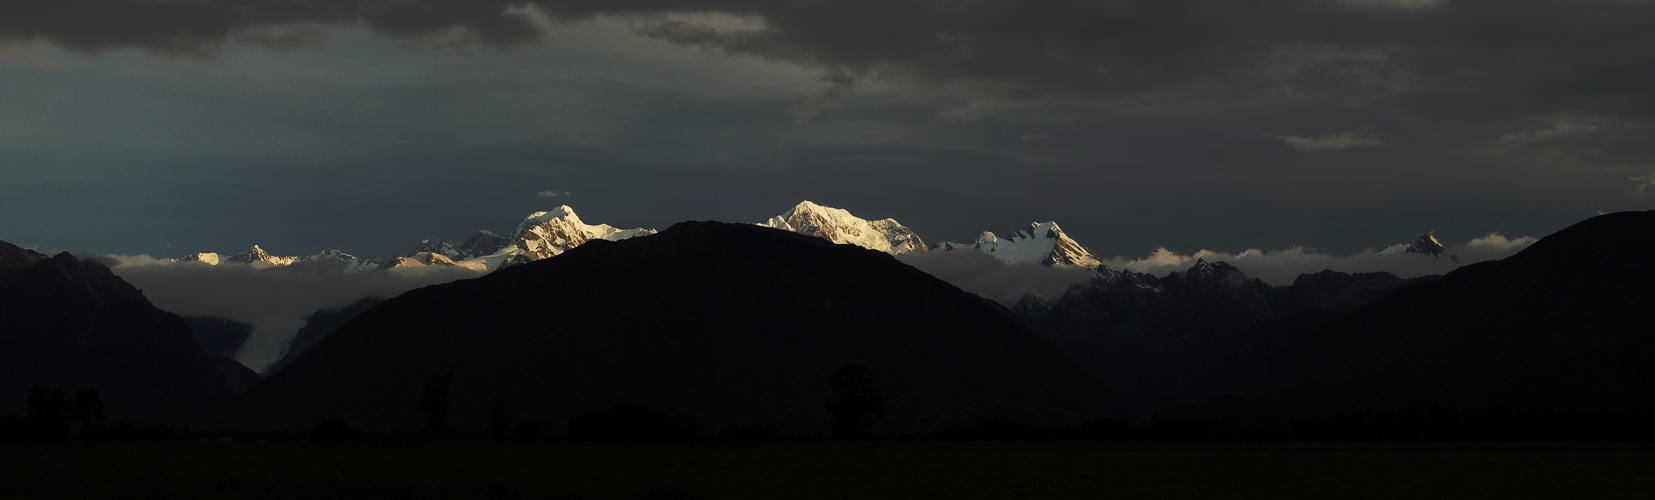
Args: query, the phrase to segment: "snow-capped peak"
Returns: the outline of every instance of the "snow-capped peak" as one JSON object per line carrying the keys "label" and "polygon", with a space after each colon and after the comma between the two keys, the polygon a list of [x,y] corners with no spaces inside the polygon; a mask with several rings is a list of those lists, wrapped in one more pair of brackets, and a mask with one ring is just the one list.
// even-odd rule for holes
{"label": "snow-capped peak", "polygon": [[378,268],[378,263],[369,259],[365,259],[334,249],[324,251],[315,255],[296,257],[290,264],[295,264],[309,262],[343,266],[343,272],[360,272]]}
{"label": "snow-capped peak", "polygon": [[223,257],[219,254],[214,252],[206,252],[202,253],[195,253],[172,259],[173,262],[200,262],[212,265],[218,265]]}
{"label": "snow-capped peak", "polygon": [[985,231],[971,244],[951,243],[947,242],[940,244],[938,248],[948,250],[969,248],[986,252],[1007,263],[1025,262],[1036,263],[1049,267],[1078,267],[1095,268],[1102,263],[1094,252],[1067,236],[1054,221],[1030,223],[1030,228],[1009,233],[1003,237]]}
{"label": "snow-capped peak", "polygon": [[1411,243],[1391,245],[1378,253],[1383,254],[1406,253],[1417,253],[1431,256],[1439,259],[1446,258],[1453,262],[1458,263],[1457,256],[1448,251],[1447,247],[1431,233],[1426,233],[1418,238],[1415,242]]}
{"label": "snow-capped peak", "polygon": [[284,266],[293,263],[298,257],[286,256],[273,256],[255,244],[250,249],[243,253],[234,255],[222,260],[225,262],[246,264],[261,263],[266,263],[275,266]]}
{"label": "snow-capped peak", "polygon": [[369,270],[379,266],[374,260],[359,258],[336,249],[323,251],[315,255],[303,256],[273,256],[259,246],[255,245],[243,253],[227,256],[218,253],[208,252],[191,254],[171,259],[174,262],[198,262],[210,265],[218,265],[226,263],[241,264],[260,264],[279,267],[309,262],[343,266],[344,272],[356,272]]}
{"label": "snow-capped peak", "polygon": [[840,244],[850,244],[895,255],[928,251],[928,247],[912,230],[889,218],[876,221],[870,221],[856,217],[846,210],[824,206],[807,200],[801,202],[791,209],[758,225],[819,237]]}
{"label": "snow-capped peak", "polygon": [[507,239],[510,253],[522,254],[536,260],[554,256],[593,239],[601,239],[613,241],[652,234],[657,230],[643,228],[621,229],[605,224],[592,225],[582,222],[572,209],[565,205],[549,211],[532,213],[521,222]]}
{"label": "snow-capped peak", "polygon": [[582,223],[571,207],[566,205],[562,205],[550,211],[543,211],[535,212],[526,217],[514,230],[512,238],[515,239],[520,236],[529,228],[543,224],[556,219],[562,219],[567,222],[579,224]]}

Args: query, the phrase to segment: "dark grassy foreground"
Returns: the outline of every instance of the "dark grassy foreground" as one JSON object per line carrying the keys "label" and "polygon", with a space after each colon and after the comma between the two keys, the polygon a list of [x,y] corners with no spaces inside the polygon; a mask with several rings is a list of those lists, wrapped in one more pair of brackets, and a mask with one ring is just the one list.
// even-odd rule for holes
{"label": "dark grassy foreground", "polygon": [[986,444],[679,444],[657,445],[589,444],[429,444],[187,443],[93,444],[0,447],[0,498],[444,498],[728,499],[1013,498],[1308,498],[1655,498],[1655,448],[1639,445],[1300,445],[1278,444],[1202,445],[1094,443]]}

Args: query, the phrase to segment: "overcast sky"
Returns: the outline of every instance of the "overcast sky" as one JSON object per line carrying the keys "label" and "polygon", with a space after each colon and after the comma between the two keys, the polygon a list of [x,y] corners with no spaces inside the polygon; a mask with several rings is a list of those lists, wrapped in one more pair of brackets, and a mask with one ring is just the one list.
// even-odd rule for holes
{"label": "overcast sky", "polygon": [[660,229],[687,218],[759,222],[806,198],[869,218],[895,217],[931,243],[1022,229],[1031,221],[1054,220],[1101,255],[1141,258],[1163,247],[1183,254],[1302,247],[1339,256],[1412,240],[1427,231],[1461,244],[1484,235],[1543,236],[1601,211],[1650,210],[1655,189],[1655,2],[1639,0],[1506,0],[780,1],[198,0],[56,0],[0,3],[0,240],[43,249],[166,256],[205,251],[238,252],[255,243],[276,254],[299,255],[335,248],[364,257],[394,257],[424,238],[462,238],[480,228],[506,232],[529,212],[569,204],[588,222]]}

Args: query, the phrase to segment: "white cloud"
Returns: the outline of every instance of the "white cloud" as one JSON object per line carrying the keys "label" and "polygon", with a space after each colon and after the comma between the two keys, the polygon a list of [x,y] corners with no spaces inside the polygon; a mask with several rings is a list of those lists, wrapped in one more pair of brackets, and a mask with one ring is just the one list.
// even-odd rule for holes
{"label": "white cloud", "polygon": [[538,196],[552,198],[561,197],[559,196],[565,197],[571,194],[569,191],[562,191],[548,190],[536,193]]}
{"label": "white cloud", "polygon": [[1634,196],[1642,196],[1652,189],[1655,189],[1655,172],[1652,173],[1633,177],[1629,179],[1635,183],[1635,189]]}
{"label": "white cloud", "polygon": [[1463,244],[1453,245],[1448,249],[1460,259],[1458,263],[1417,253],[1402,253],[1382,254],[1372,249],[1351,255],[1339,256],[1316,252],[1300,247],[1268,251],[1250,249],[1237,253],[1203,250],[1187,255],[1160,248],[1150,255],[1140,258],[1121,257],[1105,260],[1104,264],[1112,269],[1122,269],[1162,276],[1170,272],[1187,270],[1198,259],[1227,262],[1252,277],[1259,278],[1272,285],[1289,285],[1301,274],[1315,273],[1327,269],[1343,272],[1388,272],[1404,278],[1447,273],[1461,266],[1483,261],[1500,259],[1514,254],[1536,241],[1533,237],[1507,238],[1494,232]]}
{"label": "white cloud", "polygon": [[1520,132],[1503,135],[1498,140],[1502,142],[1513,143],[1526,143],[1531,142],[1586,137],[1600,130],[1600,125],[1578,117],[1560,117],[1550,121],[1550,128],[1532,132]]}
{"label": "white cloud", "polygon": [[967,249],[951,251],[933,251],[909,254],[897,258],[901,261],[958,287],[964,290],[1009,306],[1015,303],[1026,293],[1034,293],[1049,301],[1059,299],[1070,286],[1086,282],[1092,273],[1085,268],[1050,268],[1032,263],[1008,264],[985,252]]}
{"label": "white cloud", "polygon": [[1359,130],[1351,130],[1336,134],[1326,135],[1314,138],[1308,138],[1296,136],[1264,135],[1282,140],[1289,146],[1299,150],[1336,150],[1359,147],[1374,147],[1387,145],[1372,133]]}

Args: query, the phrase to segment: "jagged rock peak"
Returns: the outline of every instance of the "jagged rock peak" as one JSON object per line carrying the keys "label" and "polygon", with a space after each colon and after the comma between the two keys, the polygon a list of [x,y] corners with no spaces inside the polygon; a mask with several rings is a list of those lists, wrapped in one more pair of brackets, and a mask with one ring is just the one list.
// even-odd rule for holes
{"label": "jagged rock peak", "polygon": [[6,242],[0,240],[0,268],[20,268],[27,267],[50,258],[44,254]]}
{"label": "jagged rock peak", "polygon": [[454,260],[440,253],[430,252],[418,252],[408,256],[401,256],[393,259],[380,266],[380,269],[386,269],[402,267],[446,266],[451,267],[459,265]]}
{"label": "jagged rock peak", "polygon": [[918,235],[892,218],[870,221],[856,217],[846,210],[821,205],[805,200],[783,213],[757,225],[823,238],[838,244],[850,244],[895,255],[924,252],[930,249]]}
{"label": "jagged rock peak", "polygon": [[1381,251],[1380,254],[1407,253],[1416,253],[1431,256],[1440,259],[1446,258],[1453,262],[1458,263],[1457,256],[1447,250],[1447,246],[1435,237],[1434,233],[1428,232],[1412,243],[1392,245]]}
{"label": "jagged rock peak", "polygon": [[657,233],[655,229],[638,228],[630,229],[619,229],[607,224],[590,225],[582,222],[570,206],[564,205],[549,211],[532,213],[519,224],[508,239],[509,244],[516,247],[514,252],[535,260],[552,257],[593,239],[600,239],[614,241]]}
{"label": "jagged rock peak", "polygon": [[1250,282],[1249,278],[1237,268],[1225,262],[1220,261],[1210,262],[1198,258],[1196,263],[1183,273],[1176,273],[1176,278],[1169,274],[1168,279],[1180,279],[1186,283],[1193,284],[1226,283],[1233,285],[1241,285]]}
{"label": "jagged rock peak", "polygon": [[175,262],[200,262],[212,265],[217,265],[225,258],[219,254],[214,252],[206,252],[202,253],[195,253],[172,259]]}
{"label": "jagged rock peak", "polygon": [[1436,239],[1432,233],[1428,233],[1423,235],[1410,246],[1409,251],[1429,254],[1435,256],[1440,255],[1447,251],[1446,246]]}
{"label": "jagged rock peak", "polygon": [[970,248],[986,252],[1007,263],[1028,262],[1050,267],[1073,267],[1096,268],[1102,263],[1093,251],[1067,236],[1055,221],[1042,222],[1031,222],[1029,228],[1008,233],[1004,237],[985,231],[970,245],[944,242],[937,247],[947,250]]}
{"label": "jagged rock peak", "polygon": [[423,240],[411,251],[402,257],[414,257],[419,254],[425,253],[440,254],[456,261],[462,261],[492,255],[507,247],[509,243],[509,239],[486,230],[481,230],[463,241],[447,240]]}
{"label": "jagged rock peak", "polygon": [[250,249],[243,253],[235,255],[223,260],[225,262],[248,264],[259,262],[267,263],[278,266],[287,265],[297,260],[297,257],[288,256],[284,257],[273,256],[259,246],[255,244]]}

